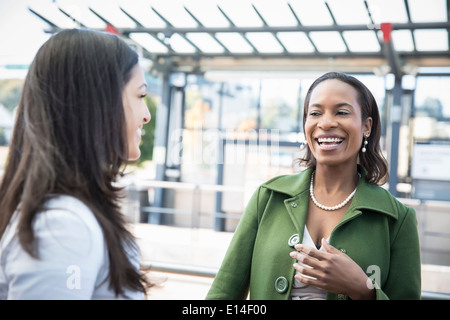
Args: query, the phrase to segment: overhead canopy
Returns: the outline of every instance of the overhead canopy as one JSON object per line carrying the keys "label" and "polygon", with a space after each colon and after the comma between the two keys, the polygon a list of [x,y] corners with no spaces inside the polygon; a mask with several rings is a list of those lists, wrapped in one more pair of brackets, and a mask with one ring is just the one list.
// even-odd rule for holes
{"label": "overhead canopy", "polygon": [[44,5],[36,3],[29,10],[49,24],[48,32],[55,32],[64,28],[82,27],[118,33],[141,49],[144,56],[152,60],[154,69],[165,72],[175,71],[202,72],[213,70],[255,70],[300,71],[332,68],[346,71],[392,73],[399,75],[406,73],[416,73],[419,66],[450,66],[450,44],[449,0],[279,0],[275,1],[259,0],[190,0],[88,1],[68,1]]}

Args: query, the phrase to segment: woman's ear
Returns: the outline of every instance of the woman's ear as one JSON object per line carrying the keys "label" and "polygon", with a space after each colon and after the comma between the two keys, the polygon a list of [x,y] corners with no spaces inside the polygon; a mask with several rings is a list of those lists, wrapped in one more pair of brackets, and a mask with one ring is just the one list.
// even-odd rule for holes
{"label": "woman's ear", "polygon": [[363,134],[366,135],[370,136],[372,125],[372,117],[368,117],[364,120],[363,127]]}

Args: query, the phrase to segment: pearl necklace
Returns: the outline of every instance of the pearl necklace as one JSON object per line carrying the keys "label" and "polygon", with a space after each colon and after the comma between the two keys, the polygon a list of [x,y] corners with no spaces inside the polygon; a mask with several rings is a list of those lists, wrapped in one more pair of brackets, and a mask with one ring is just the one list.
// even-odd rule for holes
{"label": "pearl necklace", "polygon": [[[314,179],[315,171],[314,171],[311,176],[310,189],[310,195],[313,202],[316,206],[324,210],[331,211],[337,210],[343,207],[351,200],[354,195],[356,191],[357,187],[356,187],[350,195],[341,203],[335,206],[326,206],[319,203],[316,199],[314,195],[313,185]],[[361,179],[361,175],[358,171],[358,175]]]}

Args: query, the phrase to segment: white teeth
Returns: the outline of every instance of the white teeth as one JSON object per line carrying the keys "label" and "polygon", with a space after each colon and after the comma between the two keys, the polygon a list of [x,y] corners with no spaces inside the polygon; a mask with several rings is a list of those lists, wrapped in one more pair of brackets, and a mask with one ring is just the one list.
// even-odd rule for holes
{"label": "white teeth", "polygon": [[321,143],[339,143],[343,141],[343,139],[341,138],[318,138],[318,142]]}
{"label": "white teeth", "polygon": [[142,134],[142,130],[141,129],[137,129],[137,132],[140,137]]}

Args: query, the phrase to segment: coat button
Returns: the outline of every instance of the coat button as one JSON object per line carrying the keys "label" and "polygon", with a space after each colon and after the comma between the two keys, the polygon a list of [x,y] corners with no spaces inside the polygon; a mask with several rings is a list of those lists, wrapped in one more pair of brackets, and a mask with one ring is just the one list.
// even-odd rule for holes
{"label": "coat button", "polygon": [[292,247],[293,247],[300,242],[299,235],[300,234],[294,234],[289,238],[288,243],[288,245]]}
{"label": "coat button", "polygon": [[337,297],[338,300],[346,300],[347,298],[348,297],[344,294],[338,294]]}
{"label": "coat button", "polygon": [[346,250],[342,248],[341,247],[340,251],[345,254],[346,252]]}
{"label": "coat button", "polygon": [[297,203],[296,202],[292,202],[291,205],[294,209],[295,208],[297,207]]}
{"label": "coat button", "polygon": [[288,288],[289,283],[288,282],[286,278],[282,276],[281,276],[277,278],[275,282],[275,288],[277,292],[281,294],[286,292]]}

